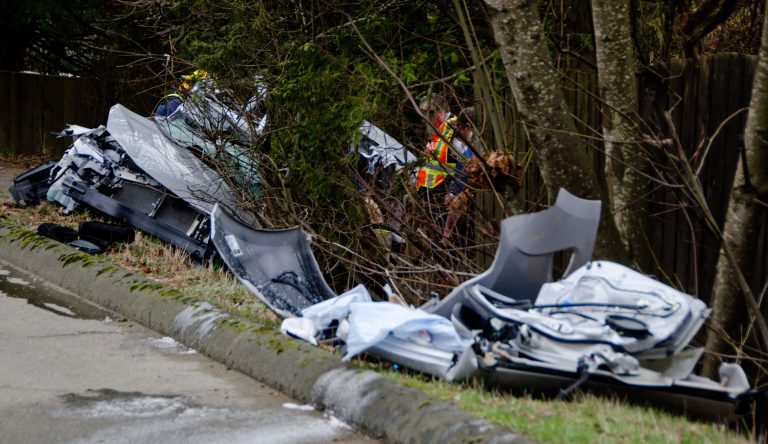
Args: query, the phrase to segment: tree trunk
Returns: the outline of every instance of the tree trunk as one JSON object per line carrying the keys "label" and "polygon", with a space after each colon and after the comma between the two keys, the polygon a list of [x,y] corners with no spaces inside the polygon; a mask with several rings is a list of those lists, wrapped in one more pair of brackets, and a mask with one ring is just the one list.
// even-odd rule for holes
{"label": "tree trunk", "polygon": [[[605,200],[584,147],[577,135],[576,127],[567,109],[559,78],[552,67],[551,61],[537,8],[537,2],[530,0],[484,0],[489,10],[490,21],[518,110],[536,155],[537,164],[550,195],[555,195],[560,187],[564,187],[574,194],[586,198]],[[626,259],[626,252],[620,240],[618,230],[608,211],[603,210],[595,253],[596,257],[621,261]]]}
{"label": "tree trunk", "polygon": [[[753,86],[749,113],[745,130],[745,150],[736,174],[727,212],[724,231],[725,242],[729,245],[734,254],[739,268],[748,280],[756,253],[759,224],[764,220],[766,208],[760,201],[765,202],[768,195],[768,14],[763,25],[761,45]],[[721,249],[712,297],[713,315],[711,321],[714,327],[707,338],[707,350],[714,353],[728,353],[734,351],[721,333],[727,333],[734,341],[740,341],[749,320],[745,308],[744,296],[737,283],[736,273]],[[719,361],[716,356],[708,356],[704,368],[705,374],[714,375]]]}
{"label": "tree trunk", "polygon": [[592,13],[595,37],[599,92],[602,103],[603,134],[606,158],[605,169],[606,176],[608,209],[612,214],[630,257],[639,268],[650,272],[651,260],[647,230],[648,222],[647,203],[644,197],[647,191],[648,181],[647,177],[648,161],[642,141],[643,137],[637,118],[639,105],[637,79],[637,61],[631,33],[630,0],[592,0]]}

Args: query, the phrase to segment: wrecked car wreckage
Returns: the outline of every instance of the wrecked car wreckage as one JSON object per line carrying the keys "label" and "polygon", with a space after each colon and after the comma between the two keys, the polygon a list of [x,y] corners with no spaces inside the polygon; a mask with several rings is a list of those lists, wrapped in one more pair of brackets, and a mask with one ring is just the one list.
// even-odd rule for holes
{"label": "wrecked car wreckage", "polygon": [[[218,165],[232,165],[231,170],[222,171],[240,184],[244,184],[254,196],[260,196],[261,188],[255,162],[246,152],[249,130],[254,130],[257,136],[262,133],[267,120],[266,114],[248,114],[249,120],[216,98],[203,84],[192,89],[187,100],[169,116],[143,117],[118,104],[110,109],[107,125],[92,129],[71,125],[56,135],[60,137],[72,136],[73,143],[58,162],[46,162],[16,178],[10,192],[16,201],[34,205],[44,197],[63,206],[68,213],[78,206],[90,208],[137,228],[189,253],[196,261],[208,258],[214,252],[210,242],[210,215],[216,202],[228,208],[243,220],[254,223],[254,216],[237,205],[235,195],[220,173],[206,164],[206,158],[219,160]],[[246,104],[246,111],[255,111],[267,93],[262,86]]]}
{"label": "wrecked car wreckage", "polygon": [[[17,177],[11,190],[14,200],[33,204],[45,197],[70,211],[79,206],[94,209],[180,248],[200,261],[217,253],[232,272],[253,294],[284,319],[281,331],[312,343],[344,344],[346,360],[362,352],[449,381],[480,379],[489,387],[567,396],[577,389],[623,395],[697,416],[715,419],[733,419],[755,394],[738,364],[721,364],[719,383],[692,373],[704,350],[689,345],[711,310],[699,300],[618,264],[591,260],[601,209],[600,202],[583,200],[561,190],[553,207],[541,212],[515,216],[502,221],[499,247],[490,269],[458,286],[442,300],[418,308],[374,300],[362,285],[337,296],[326,282],[310,248],[310,237],[300,229],[266,230],[257,228],[254,215],[240,208],[231,186],[201,158],[228,156],[236,182],[258,197],[261,191],[255,161],[244,152],[245,134],[263,132],[267,115],[246,121],[221,104],[209,99],[185,102],[170,116],[144,118],[119,105],[112,107],[106,127],[92,129],[71,126],[59,134],[75,140],[59,162],[46,162]],[[369,168],[402,167],[416,159],[402,145],[367,121],[359,127],[364,139],[355,150],[369,161]],[[571,250],[570,264],[560,280],[552,280],[554,253]],[[229,137],[213,141],[210,135],[224,126]]]}
{"label": "wrecked car wreckage", "polygon": [[[45,199],[59,204],[69,213],[79,206],[92,209],[138,229],[187,252],[196,261],[218,254],[239,280],[263,302],[282,317],[293,316],[302,309],[335,295],[325,281],[309,246],[309,236],[298,228],[283,230],[257,230],[255,216],[239,206],[230,186],[223,177],[230,177],[255,198],[261,198],[261,184],[255,159],[247,150],[251,135],[258,137],[263,134],[268,118],[261,106],[267,92],[260,82],[256,83],[256,94],[241,107],[233,107],[216,98],[210,83],[200,82],[193,87],[188,98],[168,116],[143,117],[118,104],[110,109],[107,125],[92,129],[71,124],[56,136],[73,138],[73,143],[58,162],[48,161],[16,177],[10,191],[16,201],[34,205]],[[400,168],[417,159],[393,138],[366,120],[358,129],[362,141],[351,149],[367,159],[371,168]],[[229,166],[222,174],[205,163],[206,158],[221,160],[216,167]],[[62,241],[72,236],[50,236],[50,229],[44,234]]]}
{"label": "wrecked car wreckage", "polygon": [[[694,416],[724,421],[736,419],[759,392],[752,390],[740,365],[721,363],[718,382],[692,373],[704,349],[690,347],[690,343],[710,312],[703,302],[619,264],[603,261],[590,261],[600,215],[600,202],[580,199],[561,189],[554,206],[541,212],[515,216],[502,221],[500,243],[490,269],[458,286],[441,301],[418,308],[400,306],[386,302],[374,302],[362,287],[303,310],[300,317],[283,320],[282,332],[318,344],[330,333],[347,344],[346,360],[361,352],[449,381],[480,380],[490,388],[568,397],[577,389],[623,396]],[[571,259],[562,279],[553,282],[552,274],[554,253],[571,250]]]}
{"label": "wrecked car wreckage", "polygon": [[[216,185],[212,191],[232,201],[221,179],[213,175],[213,171],[202,167],[200,162],[190,153],[170,143],[163,137],[156,137],[160,131],[150,123],[154,131],[147,140],[133,134],[131,123],[150,122],[117,105],[111,109],[107,128],[81,135],[52,172],[54,179],[47,197],[61,204],[71,211],[78,205],[89,207],[122,221],[186,251],[195,258],[202,259],[210,254],[207,242],[210,208],[202,192],[210,191],[204,181],[194,179],[204,172]],[[155,141],[156,151],[145,150],[147,141]],[[70,165],[77,165],[76,171]],[[130,168],[128,162],[136,167]]]}

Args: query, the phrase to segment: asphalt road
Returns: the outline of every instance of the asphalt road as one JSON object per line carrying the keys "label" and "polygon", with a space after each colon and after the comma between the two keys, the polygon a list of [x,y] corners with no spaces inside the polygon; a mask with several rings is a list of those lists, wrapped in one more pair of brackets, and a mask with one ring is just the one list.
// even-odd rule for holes
{"label": "asphalt road", "polygon": [[247,377],[206,358],[166,337],[162,337],[132,322],[112,318],[104,311],[0,262],[0,443],[279,443],[375,442],[355,432],[332,416],[315,411]]}

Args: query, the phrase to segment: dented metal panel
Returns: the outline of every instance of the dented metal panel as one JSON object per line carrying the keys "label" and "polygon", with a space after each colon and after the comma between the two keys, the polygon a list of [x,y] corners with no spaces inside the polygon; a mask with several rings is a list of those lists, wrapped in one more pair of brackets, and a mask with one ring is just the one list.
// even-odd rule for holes
{"label": "dented metal panel", "polygon": [[107,128],[110,133],[136,164],[140,168],[175,194],[206,214],[210,214],[217,202],[231,208],[236,208],[236,199],[229,186],[215,171],[205,165],[191,152],[181,147],[166,136],[153,121],[135,113],[118,104],[111,107]]}
{"label": "dented metal panel", "polygon": [[[187,232],[180,228],[178,222],[174,221],[173,226],[156,219],[117,200],[107,196],[80,182],[69,179],[64,181],[64,188],[66,195],[78,202],[124,222],[175,246],[187,252],[193,257],[199,260],[206,258],[210,252],[207,241],[207,217],[194,210],[189,210],[198,215],[199,219],[194,220],[187,228]],[[205,241],[198,238],[205,237]],[[204,232],[205,236],[201,236]]]}
{"label": "dented metal panel", "polygon": [[233,218],[217,204],[212,214],[211,239],[226,264],[243,284],[269,307],[282,317],[296,316],[301,310],[321,301],[336,296],[324,279],[310,247],[309,236],[298,227],[285,230],[275,230],[253,229]]}
{"label": "dented metal panel", "polygon": [[394,138],[376,126],[367,121],[363,121],[359,129],[363,137],[358,146],[353,149],[368,160],[371,167],[378,166],[384,168],[394,165],[397,170],[410,163],[415,163],[418,159]]}

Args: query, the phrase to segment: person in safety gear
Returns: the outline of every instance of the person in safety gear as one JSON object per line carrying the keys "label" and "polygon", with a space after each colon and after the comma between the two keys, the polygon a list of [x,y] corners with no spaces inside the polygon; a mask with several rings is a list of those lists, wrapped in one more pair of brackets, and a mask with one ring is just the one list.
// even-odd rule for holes
{"label": "person in safety gear", "polygon": [[210,77],[206,70],[198,69],[189,75],[184,75],[181,77],[182,81],[181,86],[182,90],[191,90],[196,83],[206,81],[210,82]]}
{"label": "person in safety gear", "polygon": [[417,170],[415,186],[419,190],[438,190],[442,188],[447,184],[446,179],[452,174],[452,169],[456,166],[456,162],[449,162],[449,159],[454,159],[451,155],[449,145],[454,138],[458,122],[458,118],[449,112],[441,110],[437,110],[432,120],[433,126],[437,128],[437,132],[432,134],[431,140],[424,149],[425,161]]}
{"label": "person in safety gear", "polygon": [[183,97],[179,93],[175,92],[171,92],[164,96],[161,100],[157,106],[153,114],[157,116],[166,117],[172,114],[183,102]]}
{"label": "person in safety gear", "polygon": [[164,96],[157,106],[153,114],[157,116],[166,117],[172,114],[184,101],[183,93],[191,90],[198,82],[205,81],[210,81],[210,77],[206,71],[201,69],[197,69],[191,74],[181,76],[181,83],[177,91],[173,91]]}
{"label": "person in safety gear", "polygon": [[466,204],[467,198],[465,190],[468,180],[465,168],[465,164],[474,157],[474,152],[470,145],[473,138],[473,132],[470,120],[475,111],[471,107],[462,110],[458,118],[457,129],[458,135],[453,138],[451,142],[452,151],[458,158],[443,201],[448,210],[447,218],[443,227],[443,236],[445,240],[451,238],[453,231],[457,224],[462,201]]}
{"label": "person in safety gear", "polygon": [[[428,207],[428,212],[440,226],[446,226],[444,211],[446,206],[464,190],[466,180],[463,174],[463,163],[473,156],[472,151],[464,141],[469,139],[471,131],[467,113],[461,112],[461,119],[432,102],[422,106],[423,111],[434,105],[433,127],[437,129],[432,135],[424,150],[425,162],[417,169],[415,184],[417,192]],[[443,231],[444,237],[450,237],[452,228]]]}

